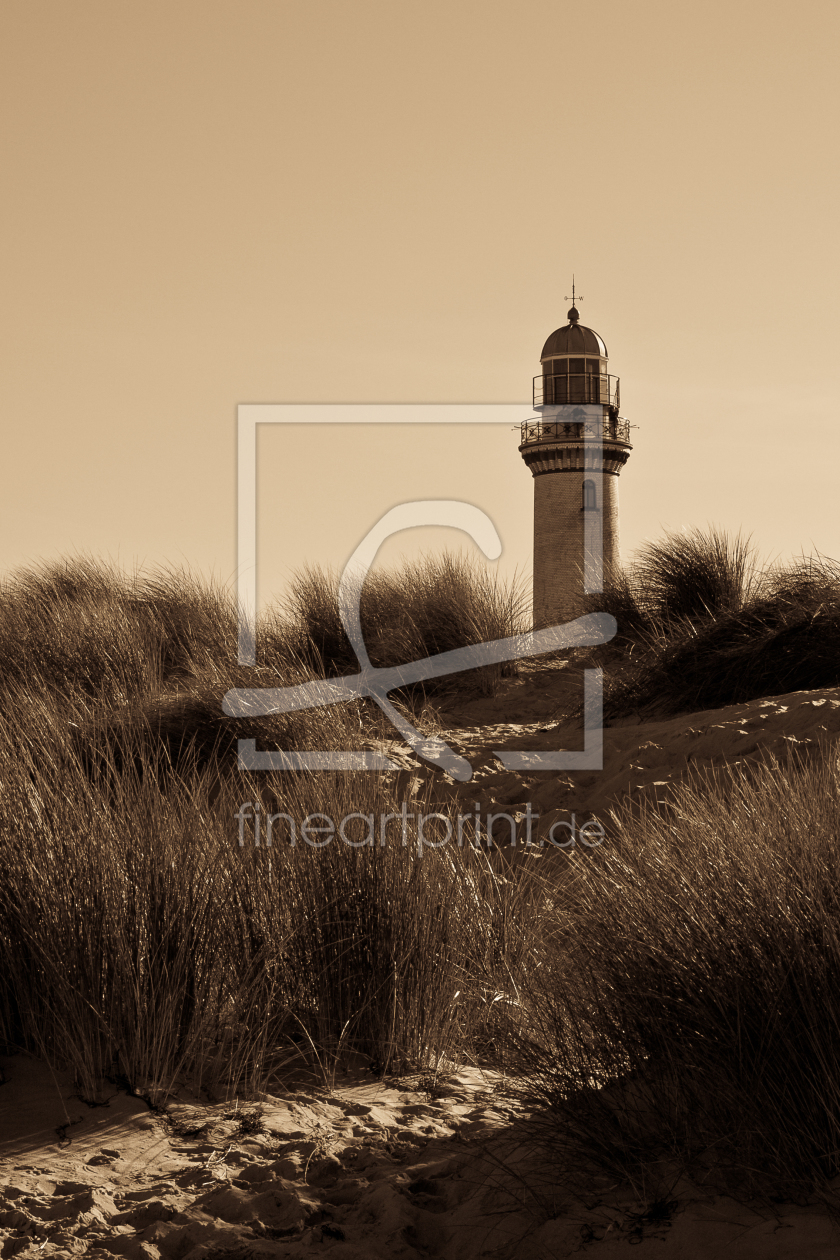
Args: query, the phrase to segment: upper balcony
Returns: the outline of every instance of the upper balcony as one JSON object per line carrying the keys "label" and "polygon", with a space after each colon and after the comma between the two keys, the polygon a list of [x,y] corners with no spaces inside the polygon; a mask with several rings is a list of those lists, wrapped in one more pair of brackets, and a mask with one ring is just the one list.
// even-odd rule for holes
{"label": "upper balcony", "polygon": [[620,378],[608,374],[582,373],[572,373],[552,376],[538,375],[533,378],[533,406],[600,404],[618,409],[620,405]]}

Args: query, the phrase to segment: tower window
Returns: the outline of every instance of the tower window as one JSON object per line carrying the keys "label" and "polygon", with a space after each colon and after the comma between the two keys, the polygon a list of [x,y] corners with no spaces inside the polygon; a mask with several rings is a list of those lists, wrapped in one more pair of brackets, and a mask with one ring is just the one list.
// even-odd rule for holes
{"label": "tower window", "polygon": [[596,494],[595,483],[588,479],[583,482],[582,491],[582,510],[593,510],[597,509]]}

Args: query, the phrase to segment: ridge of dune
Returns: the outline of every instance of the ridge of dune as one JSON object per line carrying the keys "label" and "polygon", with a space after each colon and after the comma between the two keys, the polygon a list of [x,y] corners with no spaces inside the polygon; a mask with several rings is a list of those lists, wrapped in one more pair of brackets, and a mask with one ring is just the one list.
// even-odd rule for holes
{"label": "ridge of dune", "polygon": [[[759,761],[770,755],[783,763],[791,753],[807,757],[840,738],[840,686],[763,697],[722,708],[646,720],[634,717],[614,721],[603,728],[603,769],[597,770],[519,772],[502,769],[496,751],[575,751],[583,748],[584,736],[581,719],[567,715],[580,704],[583,689],[580,671],[552,672],[519,689],[519,722],[499,721],[510,709],[511,691],[506,689],[497,697],[449,704],[441,716],[440,736],[473,766],[473,778],[466,783],[441,785],[438,774],[434,788],[437,798],[460,808],[479,808],[484,813],[522,810],[528,801],[541,821],[534,825],[534,835],[545,835],[553,823],[575,813],[579,820],[591,816],[606,822],[610,812],[622,803],[664,801],[672,788],[692,773]],[[434,774],[405,748],[388,743],[388,755],[402,764],[402,786],[414,793]]]}

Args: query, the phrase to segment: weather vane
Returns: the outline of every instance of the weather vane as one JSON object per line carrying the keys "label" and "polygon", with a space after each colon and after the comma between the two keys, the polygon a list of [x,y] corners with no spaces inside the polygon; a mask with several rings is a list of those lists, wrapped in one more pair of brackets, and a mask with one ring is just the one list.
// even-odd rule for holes
{"label": "weather vane", "polygon": [[584,300],[582,296],[576,297],[575,290],[575,285],[574,272],[573,274],[573,281],[572,290],[573,290],[571,298],[567,295],[564,297],[564,301],[572,300],[572,305],[576,306],[577,301]]}

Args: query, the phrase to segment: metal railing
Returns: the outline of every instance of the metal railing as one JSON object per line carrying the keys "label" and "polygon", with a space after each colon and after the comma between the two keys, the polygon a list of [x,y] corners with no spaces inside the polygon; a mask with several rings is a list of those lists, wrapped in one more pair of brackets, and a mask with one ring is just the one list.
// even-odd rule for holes
{"label": "metal railing", "polygon": [[533,406],[553,405],[601,404],[620,408],[620,378],[608,374],[573,373],[551,376],[540,375],[533,378]]}
{"label": "metal railing", "polygon": [[[567,422],[545,421],[535,419],[524,422],[521,426],[521,445],[550,440],[584,441],[584,430],[585,426],[583,422]],[[602,439],[630,444],[630,422],[622,417],[608,417],[602,421]]]}

